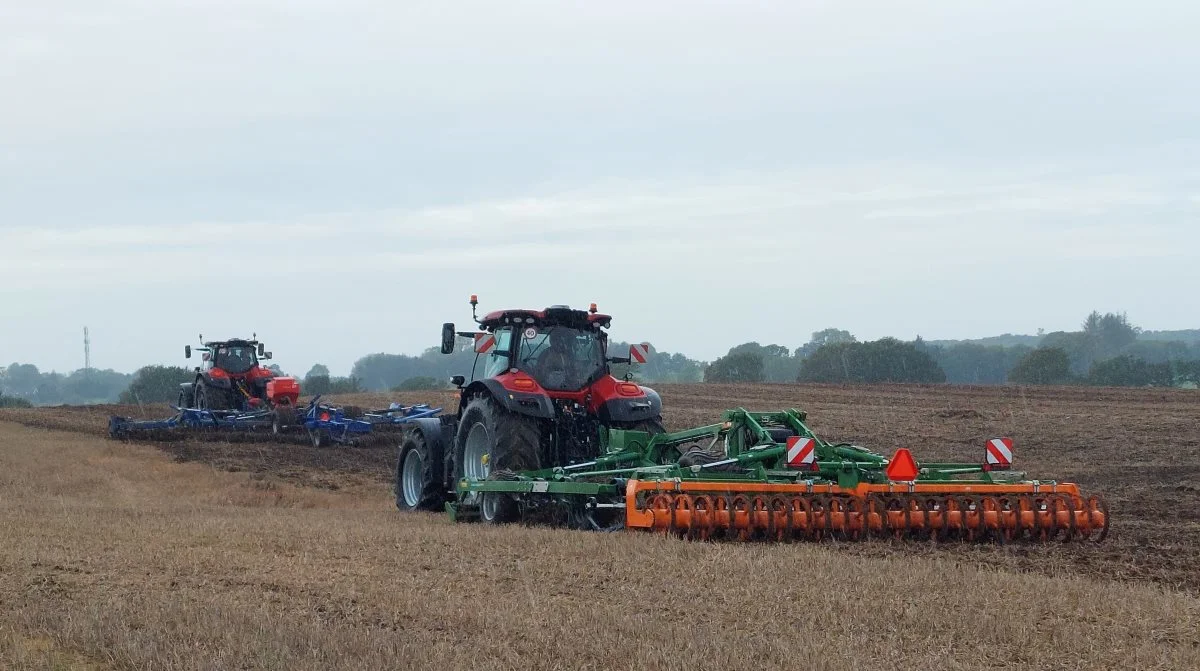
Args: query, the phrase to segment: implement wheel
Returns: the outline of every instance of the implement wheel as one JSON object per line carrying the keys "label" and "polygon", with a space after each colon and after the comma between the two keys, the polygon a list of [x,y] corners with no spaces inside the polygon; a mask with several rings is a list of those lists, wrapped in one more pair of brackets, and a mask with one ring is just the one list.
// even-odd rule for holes
{"label": "implement wheel", "polygon": [[289,405],[283,405],[276,408],[272,417],[272,432],[274,436],[279,436],[285,433],[286,429],[297,424],[297,413],[294,407]]}
{"label": "implement wheel", "polygon": [[441,449],[437,450],[437,454],[432,453],[423,434],[419,431],[413,430],[406,433],[400,447],[395,490],[397,507],[402,511],[408,512],[421,510],[432,511],[440,511],[445,501],[441,486],[442,476]]}
{"label": "implement wheel", "polygon": [[[537,420],[505,411],[487,395],[473,397],[467,404],[455,437],[455,461],[456,481],[466,478],[474,480],[504,479],[514,472],[540,469],[541,428]],[[518,502],[509,494],[487,493],[481,496],[472,494],[463,502],[469,505],[478,505],[482,522],[495,524],[517,521],[520,516]]]}

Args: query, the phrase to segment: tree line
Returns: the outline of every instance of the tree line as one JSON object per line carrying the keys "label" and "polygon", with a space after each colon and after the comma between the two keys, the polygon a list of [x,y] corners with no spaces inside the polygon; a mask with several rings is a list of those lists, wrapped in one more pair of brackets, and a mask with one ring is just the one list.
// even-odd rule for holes
{"label": "tree line", "polygon": [[[903,341],[892,337],[862,343],[849,331],[830,327],[812,334],[808,342],[795,348],[779,344],[742,343],[711,363],[692,359],[683,354],[654,351],[647,364],[613,364],[613,374],[646,382],[780,382],[871,383],[888,382],[983,384],[1088,384],[1110,386],[1200,386],[1200,330],[1173,332],[1145,331],[1131,324],[1125,314],[1092,312],[1077,331],[1040,333],[1036,336],[1006,335],[971,341]],[[178,396],[178,384],[192,380],[193,371],[181,366],[147,366],[130,375],[110,370],[78,370],[68,374],[44,373],[32,365],[15,363],[0,370],[0,404],[61,404],[174,402]],[[305,394],[320,395],[376,391],[415,391],[446,388],[451,374],[469,375],[477,362],[469,339],[462,338],[455,353],[443,356],[435,346],[416,356],[375,352],[356,360],[348,376],[333,376],[325,365],[316,364],[301,377]],[[629,344],[613,340],[609,355],[623,356]]]}
{"label": "tree line", "polygon": [[735,347],[705,368],[705,382],[805,382],[862,383],[889,382],[983,384],[1087,384],[1107,386],[1197,386],[1200,363],[1200,331],[1178,332],[1179,340],[1132,326],[1125,314],[1092,312],[1077,331],[1023,336],[1001,336],[980,341],[929,343],[919,337],[909,343],[892,338],[862,343],[845,330],[827,329],[812,334],[810,342],[792,351],[785,346],[748,343]]}

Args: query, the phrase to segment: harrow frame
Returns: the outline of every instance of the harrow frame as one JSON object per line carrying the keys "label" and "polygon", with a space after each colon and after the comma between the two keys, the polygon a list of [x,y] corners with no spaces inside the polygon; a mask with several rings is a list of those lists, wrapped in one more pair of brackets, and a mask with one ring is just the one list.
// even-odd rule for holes
{"label": "harrow frame", "polygon": [[[568,524],[585,528],[628,528],[680,533],[689,537],[800,538],[884,536],[1016,540],[1022,538],[1041,540],[1062,536],[1068,539],[1106,538],[1110,523],[1107,507],[1100,497],[1085,498],[1077,484],[1027,479],[1025,474],[987,463],[916,462],[904,448],[890,459],[853,444],[824,442],[806,425],[807,414],[794,409],[777,412],[752,412],[740,408],[724,412],[723,422],[672,433],[655,434],[619,429],[602,430],[603,455],[589,462],[520,473],[494,473],[485,480],[461,479],[447,510],[454,519],[475,519],[487,496],[514,497],[526,512],[549,505],[566,508]],[[705,464],[681,465],[677,447],[708,440],[710,450],[724,438],[724,457]],[[789,463],[789,450],[801,440],[812,442],[812,457],[802,465]],[[624,511],[622,523],[597,521],[605,511]]]}
{"label": "harrow frame", "polygon": [[389,427],[401,427],[418,419],[436,417],[443,409],[425,404],[406,406],[393,403],[390,408],[368,411],[360,416],[348,417],[343,408],[320,403],[321,395],[312,399],[303,410],[292,406],[267,407],[246,412],[233,410],[212,410],[171,406],[176,413],[169,418],[154,420],[137,420],[120,416],[110,416],[108,431],[110,438],[121,440],[144,438],[148,439],[178,437],[194,434],[213,433],[254,434],[261,433],[277,436],[292,428],[303,429],[314,448],[329,444],[353,445],[358,438]]}

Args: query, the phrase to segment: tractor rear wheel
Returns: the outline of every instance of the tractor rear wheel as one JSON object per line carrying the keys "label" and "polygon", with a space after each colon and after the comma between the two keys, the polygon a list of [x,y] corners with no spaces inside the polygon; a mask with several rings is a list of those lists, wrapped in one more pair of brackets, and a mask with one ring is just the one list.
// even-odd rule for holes
{"label": "tractor rear wheel", "polygon": [[[509,473],[540,469],[541,428],[535,419],[509,412],[501,407],[490,396],[482,395],[473,398],[466,404],[455,438],[455,461],[456,481],[466,478],[476,480],[503,479]],[[488,493],[467,503],[479,505],[481,517],[486,523],[504,523],[519,520],[519,509],[516,499],[507,494]]]}
{"label": "tractor rear wheel", "polygon": [[441,449],[436,450],[437,454],[430,449],[424,436],[420,431],[412,430],[407,432],[400,446],[395,490],[397,507],[402,511],[408,512],[421,510],[436,511],[442,508],[444,497],[441,486],[442,478]]}
{"label": "tractor rear wheel", "polygon": [[198,377],[193,387],[194,399],[194,408],[213,411],[230,409],[231,405],[229,401],[228,393],[221,389],[207,384],[203,377]]}

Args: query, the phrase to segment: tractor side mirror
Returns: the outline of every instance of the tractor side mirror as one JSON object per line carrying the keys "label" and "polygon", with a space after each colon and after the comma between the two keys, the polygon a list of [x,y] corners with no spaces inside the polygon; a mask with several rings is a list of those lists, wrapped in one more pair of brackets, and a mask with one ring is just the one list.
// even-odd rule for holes
{"label": "tractor side mirror", "polygon": [[257,353],[259,357],[271,358],[268,356],[266,356],[265,346],[263,343],[259,343],[257,347]]}
{"label": "tractor side mirror", "polygon": [[454,353],[456,345],[456,332],[454,323],[444,323],[442,328],[441,343],[441,354],[450,354]]}
{"label": "tractor side mirror", "polygon": [[185,345],[185,358],[189,359],[191,358],[192,350],[190,345]]}
{"label": "tractor side mirror", "polygon": [[273,356],[271,352],[265,352],[262,356],[265,360],[270,360],[274,357]]}

